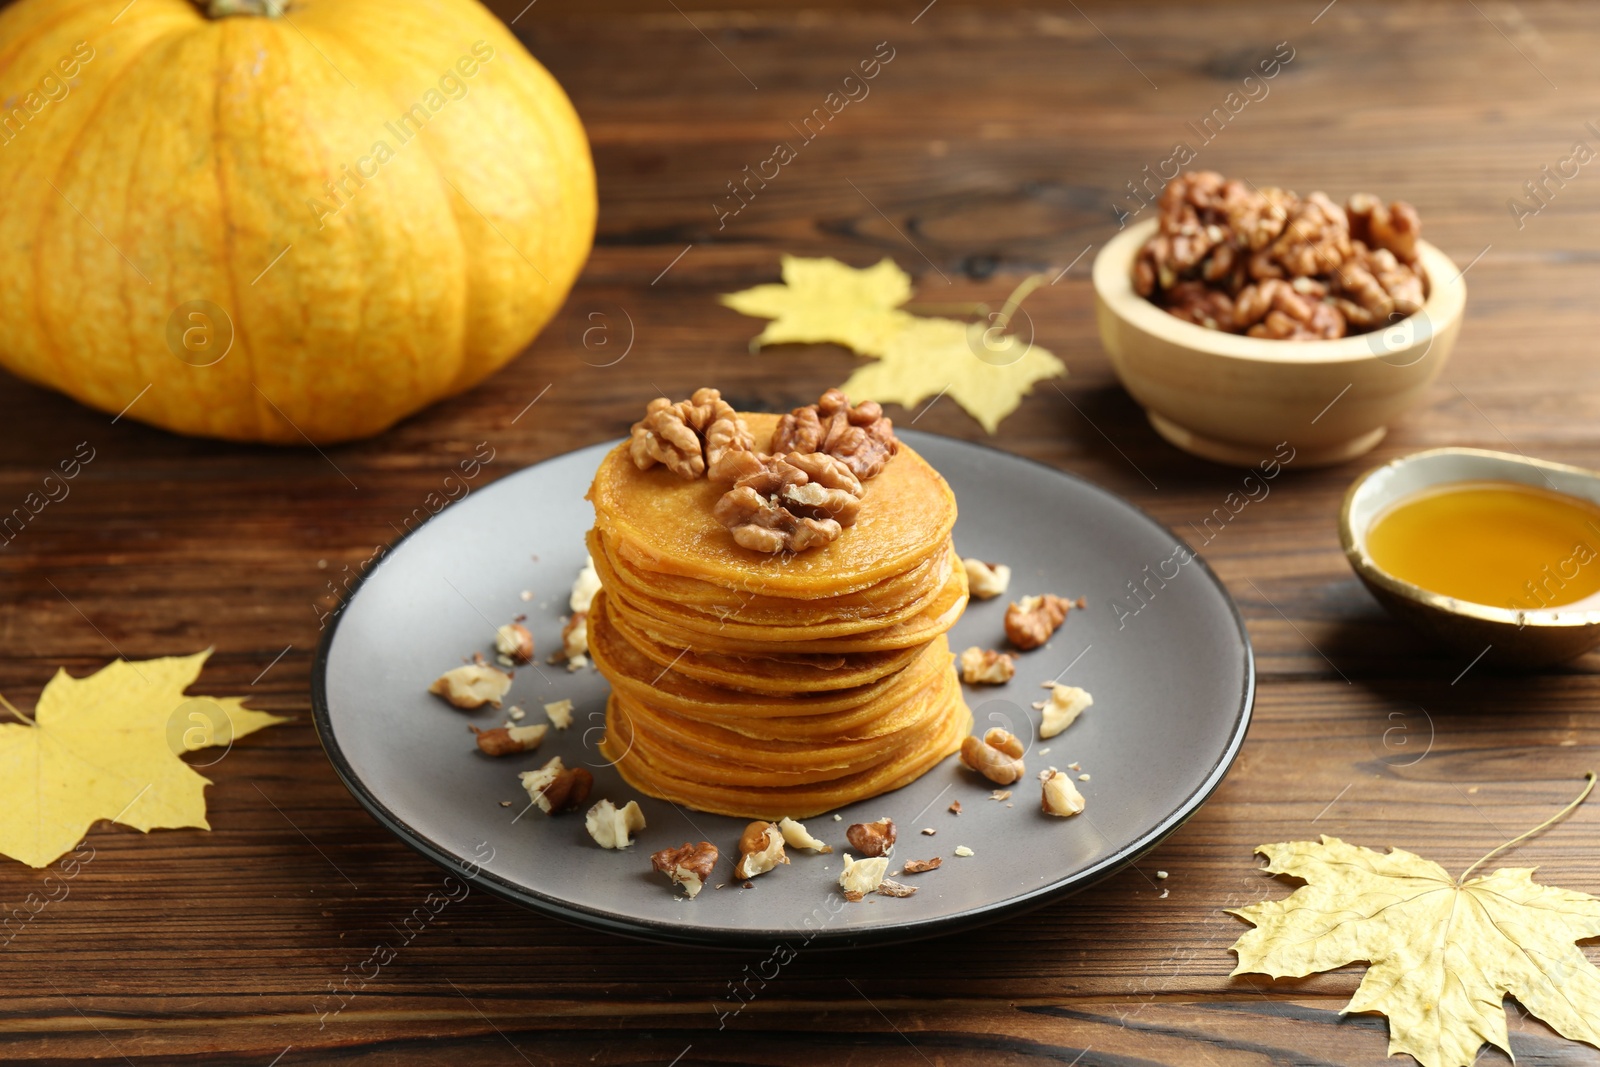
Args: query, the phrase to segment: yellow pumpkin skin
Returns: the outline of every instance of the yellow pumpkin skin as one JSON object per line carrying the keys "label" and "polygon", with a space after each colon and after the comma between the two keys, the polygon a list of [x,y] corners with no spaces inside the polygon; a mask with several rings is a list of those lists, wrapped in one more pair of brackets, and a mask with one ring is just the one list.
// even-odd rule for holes
{"label": "yellow pumpkin skin", "polygon": [[[583,127],[561,87],[478,0],[295,0],[284,17],[209,17],[185,0],[20,0],[0,12],[0,362],[13,372],[107,412],[134,418],[182,433],[275,443],[333,442],[369,436],[442,397],[471,387],[519,353],[556,312],[588,256],[597,215],[594,172]],[[210,301],[232,322],[232,346],[218,362],[169,345],[169,319],[215,354],[228,326],[174,312],[191,301]]]}

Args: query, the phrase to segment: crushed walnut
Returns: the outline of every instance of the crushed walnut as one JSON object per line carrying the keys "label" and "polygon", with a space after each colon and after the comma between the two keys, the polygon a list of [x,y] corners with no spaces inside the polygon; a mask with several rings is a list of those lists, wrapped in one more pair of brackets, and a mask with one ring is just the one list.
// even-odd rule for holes
{"label": "crushed walnut", "polygon": [[1304,198],[1277,188],[1262,189],[1203,170],[1179,175],[1162,190],[1158,232],[1139,251],[1134,268],[1134,289],[1179,318],[1211,329],[1273,339],[1302,340],[1328,339],[1372,331],[1419,310],[1426,297],[1426,283],[1416,252],[1421,223],[1413,206],[1398,200],[1386,206],[1372,194],[1355,193],[1342,209],[1319,191]]}
{"label": "crushed walnut", "polygon": [[956,815],[960,815],[962,811],[962,806],[960,800],[955,800],[949,806],[947,810],[951,813]]}
{"label": "crushed walnut", "polygon": [[549,658],[551,663],[564,662],[568,671],[572,672],[580,669],[588,664],[588,611],[577,611],[570,615],[564,623],[561,636],[563,649]]}
{"label": "crushed walnut", "polygon": [[586,560],[575,580],[569,594],[569,611],[575,613],[585,613],[590,610],[594,596],[601,588],[601,582],[591,554],[586,554]]}
{"label": "crushed walnut", "polygon": [[1051,767],[1039,774],[1042,789],[1041,800],[1041,810],[1046,814],[1063,817],[1080,814],[1086,806],[1085,799],[1066,773]]}
{"label": "crushed walnut", "polygon": [[565,730],[571,726],[573,719],[573,702],[566,697],[560,700],[544,704],[543,707],[552,725],[559,730]]}
{"label": "crushed walnut", "polygon": [[780,419],[772,441],[773,452],[823,453],[840,460],[862,481],[876,477],[898,449],[891,420],[884,416],[880,405],[870,400],[854,407],[839,389],[828,389],[814,405],[797,408]]}
{"label": "crushed walnut", "polygon": [[499,757],[526,752],[538,748],[548,731],[548,725],[517,726],[508,724],[504,726],[487,730],[472,727],[478,749],[492,757]]}
{"label": "crushed walnut", "polygon": [[631,834],[646,828],[645,818],[636,801],[629,801],[619,809],[608,799],[602,799],[586,813],[585,826],[590,836],[600,847],[610,849],[622,849],[632,844]]}
{"label": "crushed walnut", "polygon": [[926,872],[940,867],[942,863],[942,857],[937,856],[927,860],[909,860],[904,864],[903,873],[908,875]]}
{"label": "crushed walnut", "polygon": [[585,768],[567,768],[557,755],[537,770],[520,773],[519,779],[534,804],[547,814],[552,815],[578,807],[585,802],[593,785],[593,775]]}
{"label": "crushed walnut", "polygon": [[512,676],[482,662],[480,656],[477,662],[454,668],[439,676],[429,687],[429,692],[442,697],[453,706],[464,709],[478,708],[486,703],[498,709],[512,682]]}
{"label": "crushed walnut", "polygon": [[651,855],[651,861],[653,869],[668,876],[671,881],[682,889],[688,898],[694,898],[704,886],[717,862],[719,854],[717,848],[709,842],[702,841],[697,844],[687,842],[678,848],[663,849]]}
{"label": "crushed walnut", "polygon": [[798,552],[836,540],[844,527],[854,524],[860,507],[861,482],[843,461],[821,453],[762,456],[714,506],[714,515],[743,547],[762,552]]}
{"label": "crushed walnut", "polygon": [[959,857],[966,858],[975,855],[974,850],[969,847],[961,844],[954,849],[954,854]]}
{"label": "crushed walnut", "polygon": [[1050,695],[1045,701],[1035,702],[1032,706],[1043,713],[1040,731],[1041,740],[1056,736],[1073,724],[1085,709],[1093,705],[1092,695],[1082,688],[1052,682],[1041,683],[1044,687],[1050,690]]}
{"label": "crushed walnut", "polygon": [[784,817],[777,823],[787,846],[822,854],[831,854],[834,849],[810,833],[803,824],[792,818]]}
{"label": "crushed walnut", "polygon": [[964,737],[960,751],[961,762],[999,785],[1008,785],[1020,779],[1025,771],[1022,756],[1025,750],[1022,741],[1002,728],[990,728],[981,740],[975,736]]}
{"label": "crushed walnut", "polygon": [[1007,565],[984,562],[975,558],[963,558],[962,563],[966,576],[970,595],[975,599],[982,600],[990,599],[1004,594],[1009,584],[1011,569]]}
{"label": "crushed walnut", "polygon": [[968,684],[985,684],[1000,685],[1009,682],[1015,675],[1015,660],[1013,656],[993,650],[985,650],[975,645],[964,650],[958,657],[958,666],[961,680]]}
{"label": "crushed walnut", "polygon": [[644,418],[632,426],[629,447],[630,456],[639,470],[647,470],[659,463],[686,480],[698,479],[727,452],[751,449],[753,442],[747,426],[716,389],[701,388],[687,400],[674,403],[662,396],[650,401]]}
{"label": "crushed walnut", "polygon": [[739,845],[740,857],[734,869],[734,877],[740,879],[749,879],[771,870],[777,865],[791,863],[784,851],[785,839],[777,824],[763,821],[753,821],[748,824],[740,838]]}
{"label": "crushed walnut", "polygon": [[1082,597],[1074,601],[1051,594],[1025,597],[1009,605],[1004,618],[1004,626],[1007,637],[1019,650],[1028,651],[1044,645],[1063,622],[1072,608],[1083,610],[1087,603]]}
{"label": "crushed walnut", "polygon": [[847,828],[846,835],[851,845],[868,857],[886,856],[891,854],[897,837],[897,831],[892,819],[885,818],[871,823],[861,823],[853,824]]}
{"label": "crushed walnut", "polygon": [[912,896],[918,891],[918,887],[906,885],[892,880],[886,877],[879,884],[875,891],[879,894],[891,897],[902,898]]}
{"label": "crushed walnut", "polygon": [[870,857],[855,861],[848,853],[844,855],[844,867],[837,881],[847,900],[858,902],[867,895],[876,891],[885,879],[889,860],[884,857]]}
{"label": "crushed walnut", "polygon": [[495,644],[497,652],[514,663],[527,664],[532,662],[534,654],[534,642],[530,631],[523,625],[520,619],[500,626],[496,631]]}

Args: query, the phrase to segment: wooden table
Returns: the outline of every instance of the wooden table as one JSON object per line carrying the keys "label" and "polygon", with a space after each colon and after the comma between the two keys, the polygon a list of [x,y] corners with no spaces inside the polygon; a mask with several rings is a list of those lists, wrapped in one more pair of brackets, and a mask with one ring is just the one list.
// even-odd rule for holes
{"label": "wooden table", "polygon": [[[715,382],[741,407],[784,410],[843,380],[854,357],[826,346],[748,354],[757,324],[717,305],[716,294],[775,278],[779,253],[832,254],[861,265],[890,255],[915,275],[927,301],[996,300],[1030,271],[1066,272],[1028,300],[1039,339],[1070,363],[1071,378],[1036,390],[995,441],[1120,492],[1181,533],[1239,486],[1240,473],[1183,456],[1160,441],[1116,382],[1095,338],[1088,268],[1132,182],[1188,141],[1204,166],[1301,190],[1371,190],[1415,202],[1431,239],[1470,271],[1468,318],[1455,356],[1424,405],[1396,424],[1372,462],[1437,444],[1475,445],[1600,467],[1600,366],[1593,357],[1600,171],[1583,170],[1519,227],[1506,203],[1582,139],[1600,81],[1594,18],[1577,6],[1542,3],[1073,3],[1052,11],[945,0],[888,4],[542,3],[523,10],[515,28],[570,91],[593,139],[603,209],[595,253],[565,310],[526,355],[495,378],[372,441],[318,452],[183,440],[6,379],[0,390],[0,506],[7,510],[83,440],[97,456],[72,486],[1,553],[0,690],[25,709],[53,672],[215,647],[201,690],[242,695],[295,721],[246,739],[208,773],[212,832],[92,830],[93,862],[0,952],[0,1057],[10,1062],[657,1064],[1385,1064],[1384,1020],[1338,1016],[1361,967],[1294,982],[1228,976],[1241,923],[1221,910],[1288,890],[1258,871],[1255,844],[1327,835],[1419,851],[1455,871],[1565,803],[1600,757],[1595,656],[1531,677],[1502,676],[1424,643],[1380,611],[1342,561],[1334,525],[1339,495],[1364,465],[1290,471],[1203,550],[1247,616],[1261,671],[1256,718],[1240,759],[1214,799],[1155,853],[1098,887],[997,927],[853,955],[803,952],[734,1016],[732,990],[761,957],[645,945],[578,930],[476,893],[451,907],[337,1015],[318,1025],[319,1001],[438,883],[441,873],[379,828],[336,781],[309,723],[308,673],[327,596],[480,441],[495,450],[482,481],[623,432],[649,397]],[[864,100],[849,106],[735,217],[716,223],[727,188],[884,40],[895,52]],[[1594,803],[1513,854],[1554,884],[1600,893]],[[1295,58],[1207,145],[1190,128],[1284,40]],[[1508,1004],[1519,1063],[1600,1063]],[[623,364],[602,369],[582,330],[603,321],[619,344],[630,320],[635,344]],[[981,440],[973,421],[946,400],[922,414],[917,428]],[[0,861],[0,900],[16,905],[44,874]]]}

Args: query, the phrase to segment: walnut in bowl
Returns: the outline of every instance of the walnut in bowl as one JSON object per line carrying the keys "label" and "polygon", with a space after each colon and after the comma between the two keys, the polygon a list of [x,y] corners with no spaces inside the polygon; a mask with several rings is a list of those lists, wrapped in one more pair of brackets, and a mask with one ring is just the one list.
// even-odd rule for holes
{"label": "walnut in bowl", "polygon": [[[1449,257],[1416,236],[1414,215],[1381,207],[1374,198],[1352,198],[1351,212],[1318,193],[1301,200],[1275,190],[1253,190],[1250,197],[1183,175],[1164,190],[1165,225],[1155,218],[1127,228],[1100,249],[1093,272],[1100,337],[1117,374],[1162,437],[1188,452],[1243,467],[1291,455],[1293,466],[1329,465],[1363,454],[1381,441],[1389,423],[1417,401],[1438,375],[1459,331],[1465,299],[1465,283]],[[1198,210],[1191,200],[1211,196]]]}

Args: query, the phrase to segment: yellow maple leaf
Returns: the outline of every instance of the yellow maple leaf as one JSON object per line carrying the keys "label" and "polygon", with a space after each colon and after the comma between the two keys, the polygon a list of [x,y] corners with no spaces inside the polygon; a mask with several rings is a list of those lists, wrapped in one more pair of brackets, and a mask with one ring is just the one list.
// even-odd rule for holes
{"label": "yellow maple leaf", "polygon": [[766,284],[723,296],[720,302],[744,315],[772,319],[752,343],[755,347],[783,343],[837,343],[866,356],[883,356],[890,340],[913,315],[897,309],[912,296],[911,278],[888,257],[869,268],[857,269],[830,257],[812,258],[785,255],[781,258],[783,283]]}
{"label": "yellow maple leaf", "polygon": [[184,697],[211,651],[193,655],[131,662],[118,659],[86,678],[75,678],[60,669],[40,694],[32,722],[0,724],[0,851],[35,868],[44,867],[75,846],[95,821],[106,818],[139,829],[190,827],[208,828],[203,789],[210,781],[181,760],[178,753],[213,746],[228,746],[237,738],[286,719],[243,707],[241,698]]}
{"label": "yellow maple leaf", "polygon": [[992,325],[941,318],[914,318],[892,338],[882,358],[857,369],[840,388],[853,401],[893,402],[909,409],[929,397],[944,394],[954,400],[992,435],[1006,416],[1016,409],[1036,381],[1057,377],[1067,369],[1053,353],[1014,334],[1000,332]]}
{"label": "yellow maple leaf", "polygon": [[1300,841],[1259,846],[1270,873],[1291,875],[1306,882],[1288,897],[1231,911],[1256,926],[1231,946],[1239,961],[1234,973],[1258,972],[1277,977],[1301,977],[1363,960],[1371,964],[1345,1011],[1378,1012],[1389,1017],[1389,1054],[1406,1052],[1426,1067],[1469,1067],[1486,1041],[1510,1054],[1503,1000],[1508,994],[1565,1037],[1600,1046],[1600,974],[1574,942],[1600,935],[1600,899],[1532,881],[1533,868],[1505,868],[1468,880],[1452,879],[1440,865],[1402,849],[1383,854],[1323,835],[1320,842]]}

